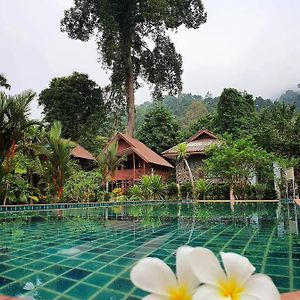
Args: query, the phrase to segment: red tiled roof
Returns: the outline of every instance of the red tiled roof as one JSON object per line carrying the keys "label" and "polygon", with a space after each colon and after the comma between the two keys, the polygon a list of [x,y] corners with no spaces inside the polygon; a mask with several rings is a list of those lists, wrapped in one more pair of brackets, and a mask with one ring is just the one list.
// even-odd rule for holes
{"label": "red tiled roof", "polygon": [[[187,146],[187,152],[189,155],[198,154],[203,154],[208,147],[213,144],[217,144],[220,142],[219,141],[216,135],[207,130],[200,130],[194,135],[185,142]],[[177,156],[177,145],[176,145],[171,148],[167,150],[162,153],[163,156],[173,158]]]}
{"label": "red tiled roof", "polygon": [[73,157],[86,159],[89,160],[96,160],[93,155],[81,146],[82,145],[77,144],[75,148],[72,149],[71,154]]}
{"label": "red tiled roof", "polygon": [[[126,134],[121,133],[117,133],[110,142],[109,144],[114,141],[119,141],[119,139],[123,139],[126,143],[128,143],[130,147],[129,147],[122,152],[126,152],[129,150],[131,150],[141,157],[145,162],[168,167],[173,168],[173,166],[167,161],[162,157],[149,148],[144,144],[136,139]],[[106,149],[108,145],[107,145],[104,150]]]}

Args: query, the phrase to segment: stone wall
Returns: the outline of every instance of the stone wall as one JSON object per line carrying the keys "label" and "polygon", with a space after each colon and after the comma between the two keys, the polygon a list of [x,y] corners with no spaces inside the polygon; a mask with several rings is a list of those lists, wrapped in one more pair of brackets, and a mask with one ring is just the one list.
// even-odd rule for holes
{"label": "stone wall", "polygon": [[[195,156],[192,156],[187,159],[193,175],[194,180],[197,180],[203,177],[201,170],[201,169],[203,162],[203,156],[197,155],[193,155]],[[178,184],[189,182],[190,180],[188,169],[187,169],[183,160],[176,162],[176,180]]]}

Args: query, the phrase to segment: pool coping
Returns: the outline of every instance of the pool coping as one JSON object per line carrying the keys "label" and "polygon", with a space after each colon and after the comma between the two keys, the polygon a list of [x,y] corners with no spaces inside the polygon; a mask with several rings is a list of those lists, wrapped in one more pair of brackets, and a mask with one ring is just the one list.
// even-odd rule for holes
{"label": "pool coping", "polygon": [[[162,204],[191,203],[189,204],[196,203],[230,203],[230,200],[193,200],[195,201],[187,200],[146,200],[144,201],[126,201],[104,202],[97,202],[75,203],[60,203],[38,204],[11,205],[0,206],[0,213],[10,212],[29,211],[39,211],[43,210],[44,211],[56,209],[75,209],[82,208],[101,207],[105,207],[133,205],[143,205]],[[236,200],[235,203],[274,203],[279,202],[279,200]]]}

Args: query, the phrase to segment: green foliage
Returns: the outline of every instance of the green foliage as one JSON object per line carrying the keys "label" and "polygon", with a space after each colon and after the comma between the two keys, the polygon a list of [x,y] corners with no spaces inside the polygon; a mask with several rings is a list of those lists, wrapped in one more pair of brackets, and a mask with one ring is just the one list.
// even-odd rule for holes
{"label": "green foliage", "polygon": [[133,185],[133,186],[129,188],[128,193],[131,201],[132,200],[141,200],[142,198],[142,189],[140,185],[136,185],[137,184]]}
{"label": "green foliage", "polygon": [[218,132],[222,134],[227,133],[232,134],[234,138],[240,137],[250,133],[252,128],[253,128],[253,124],[255,113],[254,101],[252,95],[247,94],[246,92],[242,93],[232,88],[225,88],[220,96],[219,101],[217,107],[217,114],[216,125],[218,129]]}
{"label": "green foliage", "polygon": [[[67,32],[70,38],[88,41],[95,34],[102,65],[111,71],[111,100],[116,105],[122,105],[127,104],[128,116],[127,133],[133,134],[135,117],[134,100],[134,92],[139,86],[138,78],[141,77],[154,86],[153,93],[157,99],[165,91],[176,93],[181,90],[182,60],[170,38],[167,34],[167,30],[176,30],[179,26],[184,25],[188,28],[197,28],[207,20],[201,0],[195,1],[185,0],[174,2],[167,0],[158,1],[154,0],[149,1],[97,0],[77,0],[71,8],[65,11],[64,17],[61,23],[61,30]],[[148,46],[153,43],[153,47]]]}
{"label": "green foliage", "polygon": [[283,103],[287,105],[295,106],[295,108],[299,113],[300,109],[300,94],[298,91],[288,90],[280,96],[278,100],[278,101]]}
{"label": "green foliage", "polygon": [[276,154],[280,156],[291,158],[295,156],[300,157],[300,114],[295,111],[295,107],[282,104],[277,102],[258,113],[255,131],[253,131],[254,137],[258,144],[268,151]]}
{"label": "green foliage", "polygon": [[66,202],[85,202],[94,201],[97,197],[98,192],[101,188],[102,182],[102,178],[100,173],[96,171],[91,171],[87,172],[80,170],[81,171],[74,172],[67,181],[64,188],[64,193],[63,200]]}
{"label": "green foliage", "polygon": [[46,175],[49,182],[53,181],[52,182],[54,190],[57,192],[57,199],[60,201],[63,195],[63,189],[67,179],[69,178],[72,172],[71,149],[76,145],[68,140],[66,140],[61,138],[62,126],[60,122],[56,121],[52,125],[45,142],[47,147],[49,147],[45,163],[46,171]]}
{"label": "green foliage", "polygon": [[178,199],[179,194],[178,187],[176,182],[171,182],[167,184],[165,188],[166,188],[166,193],[169,199],[173,198]]}
{"label": "green foliage", "polygon": [[4,87],[5,89],[9,89],[12,87],[8,84],[7,79],[4,74],[0,74],[0,87]]}
{"label": "green foliage", "polygon": [[97,159],[99,167],[100,174],[101,174],[104,181],[109,180],[114,177],[116,170],[123,160],[123,157],[118,156],[117,149],[118,151],[118,143],[112,143],[98,155]]}
{"label": "green foliage", "polygon": [[209,176],[213,178],[218,178],[233,187],[236,196],[239,198],[243,197],[242,193],[249,182],[250,179],[255,173],[260,172],[261,177],[265,178],[272,173],[272,157],[267,152],[256,145],[252,138],[248,137],[242,138],[234,141],[230,135],[226,135],[220,146],[214,146],[208,151],[209,157],[208,159],[204,160],[205,169]]}
{"label": "green foliage", "polygon": [[143,175],[141,179],[140,186],[142,194],[143,199],[148,200],[159,200],[164,198],[165,192],[164,184],[161,176],[157,175]]}
{"label": "green foliage", "polygon": [[204,179],[200,179],[195,182],[195,194],[196,198],[202,200],[206,199],[207,193],[208,193],[210,188],[210,184]]}
{"label": "green foliage", "polygon": [[65,77],[60,77],[52,79],[48,87],[41,92],[38,99],[39,104],[43,106],[43,111],[45,115],[45,121],[51,123],[57,119],[62,123],[63,129],[62,137],[69,138],[74,141],[78,141],[82,135],[88,134],[92,141],[100,132],[107,110],[103,98],[103,94],[101,88],[85,74],[74,72],[71,76]]}
{"label": "green foliage", "polygon": [[208,116],[208,111],[205,105],[202,101],[196,101],[194,102],[193,102],[188,106],[186,111],[180,119],[179,122],[181,125],[183,129],[187,129],[191,127],[195,122]]}
{"label": "green foliage", "polygon": [[172,147],[178,142],[179,127],[177,122],[175,119],[167,109],[160,105],[157,105],[146,114],[144,123],[142,125],[138,133],[138,139],[156,152],[160,153]]}
{"label": "green foliage", "polygon": [[7,158],[12,157],[15,150],[14,145],[19,142],[23,135],[26,128],[36,123],[36,122],[29,120],[29,116],[30,104],[36,95],[32,91],[27,91],[15,96],[9,96],[2,92],[0,92],[0,158],[0,167],[7,155]]}
{"label": "green foliage", "polygon": [[193,187],[191,182],[187,182],[180,185],[180,194],[183,199],[188,198],[192,198],[193,196]]}

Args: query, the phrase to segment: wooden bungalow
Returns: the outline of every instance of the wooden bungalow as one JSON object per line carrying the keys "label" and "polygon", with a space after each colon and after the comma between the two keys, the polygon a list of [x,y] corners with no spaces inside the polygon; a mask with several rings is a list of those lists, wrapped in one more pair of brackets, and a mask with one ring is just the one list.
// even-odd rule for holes
{"label": "wooden bungalow", "polygon": [[71,157],[76,160],[83,170],[91,170],[95,167],[96,163],[96,159],[95,158],[91,153],[81,146],[82,145],[77,144],[72,150],[71,153]]}
{"label": "wooden bungalow", "polygon": [[117,143],[118,147],[117,154],[118,156],[123,157],[122,163],[118,167],[114,175],[111,179],[112,187],[117,186],[126,189],[131,186],[135,183],[139,181],[143,175],[158,175],[162,176],[163,180],[166,181],[168,180],[171,172],[174,167],[167,161],[162,157],[149,148],[141,142],[128,135],[121,133],[117,133],[111,140],[108,144],[104,149],[104,152],[111,143]]}
{"label": "wooden bungalow", "polygon": [[[199,179],[203,177],[201,170],[201,166],[204,158],[205,158],[205,151],[210,145],[219,143],[217,136],[208,130],[201,130],[191,137],[185,142],[187,146],[187,152],[188,156],[187,160],[191,169],[193,176],[195,180]],[[175,146],[163,152],[162,155],[167,158],[171,159],[176,160],[176,175],[176,179],[177,183],[184,183],[190,181],[189,173],[183,161],[177,161],[177,144]]]}

